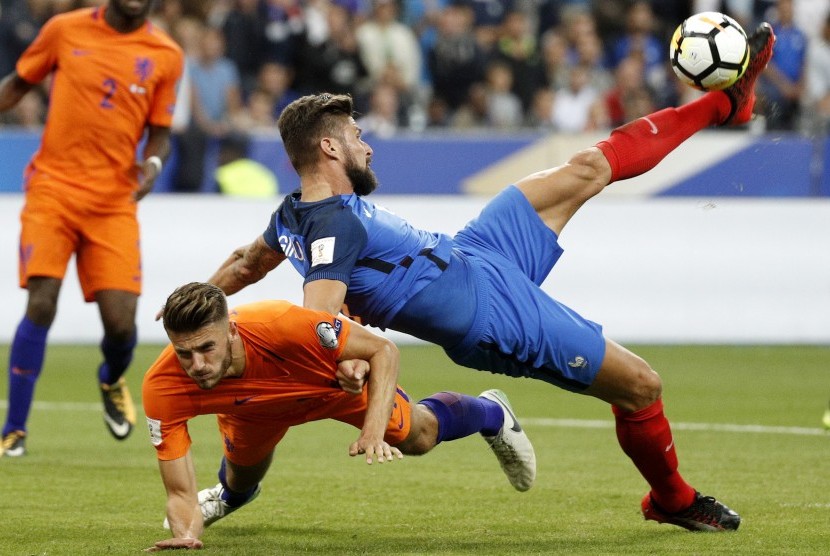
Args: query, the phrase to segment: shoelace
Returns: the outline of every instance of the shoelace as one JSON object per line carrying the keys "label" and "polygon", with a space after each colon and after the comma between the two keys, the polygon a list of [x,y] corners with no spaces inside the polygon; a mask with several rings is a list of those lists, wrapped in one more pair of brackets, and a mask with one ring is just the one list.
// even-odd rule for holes
{"label": "shoelace", "polygon": [[205,500],[201,505],[203,509],[203,516],[205,519],[217,517],[223,517],[225,513],[224,509],[223,502],[218,496],[212,496]]}
{"label": "shoelace", "polygon": [[510,464],[520,463],[521,459],[518,453],[514,450],[512,446],[506,442],[501,437],[497,437],[493,442],[491,446],[496,451],[503,463]]}
{"label": "shoelace", "polygon": [[720,525],[721,512],[719,512],[714,498],[707,496],[699,499],[679,517],[690,519],[712,525]]}

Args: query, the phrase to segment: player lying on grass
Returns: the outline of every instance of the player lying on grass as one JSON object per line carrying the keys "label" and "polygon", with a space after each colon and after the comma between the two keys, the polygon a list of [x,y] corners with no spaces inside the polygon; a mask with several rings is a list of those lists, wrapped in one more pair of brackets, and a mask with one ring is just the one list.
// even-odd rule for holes
{"label": "player lying on grass", "polygon": [[[406,333],[441,346],[458,365],[510,376],[533,378],[572,392],[593,396],[611,405],[615,417],[618,442],[650,487],[640,502],[644,518],[693,530],[718,531],[738,529],[740,516],[710,496],[703,496],[681,476],[671,427],[664,413],[661,379],[645,360],[603,335],[602,327],[549,296],[541,287],[563,252],[558,239],[570,219],[584,204],[611,183],[645,173],[695,133],[710,126],[744,124],[753,116],[755,81],[769,61],[775,39],[771,27],[763,23],[749,40],[751,56],[745,76],[723,91],[713,91],[681,107],[661,110],[622,126],[595,146],[577,153],[563,165],[529,174],[492,199],[478,217],[454,236],[417,229],[399,217],[365,199],[378,185],[371,164],[374,154],[354,120],[350,96],[324,94],[301,97],[287,106],[279,118],[280,134],[287,153],[300,178],[300,190],[286,197],[273,215],[264,233],[233,253],[209,280],[229,295],[258,280],[286,259],[304,276],[303,306],[336,314],[346,305],[349,314],[365,323]],[[614,287],[612,272],[602,287]]]}
{"label": "player lying on grass", "polygon": [[[350,456],[364,455],[369,464],[428,452],[439,443],[481,433],[494,452],[511,484],[522,492],[532,485],[536,472],[535,453],[502,391],[489,390],[476,397],[441,391],[413,405],[398,381],[398,351],[393,343],[341,317],[292,305],[285,301],[264,301],[238,307],[229,313],[224,293],[214,285],[190,282],[170,294],[162,313],[165,329],[171,342],[144,376],[143,402],[152,442],[157,451],[161,476],[167,493],[167,523],[174,537],[156,543],[151,549],[200,548],[203,528],[253,500],[260,493],[260,483],[271,463],[275,447],[291,426],[328,418],[348,423],[360,429],[359,437],[348,447]],[[202,414],[216,414],[224,445],[217,486],[197,492],[187,421]]]}

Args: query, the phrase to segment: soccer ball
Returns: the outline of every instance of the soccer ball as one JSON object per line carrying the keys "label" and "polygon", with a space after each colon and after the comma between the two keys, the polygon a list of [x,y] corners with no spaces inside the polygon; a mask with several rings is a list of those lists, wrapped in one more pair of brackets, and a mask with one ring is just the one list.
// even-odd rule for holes
{"label": "soccer ball", "polygon": [[705,91],[723,89],[731,85],[741,77],[747,68],[750,54],[746,34],[739,24],[730,17],[718,12],[703,12],[690,17],[678,26],[672,37],[670,47],[670,56],[672,68],[680,80],[693,87]]}

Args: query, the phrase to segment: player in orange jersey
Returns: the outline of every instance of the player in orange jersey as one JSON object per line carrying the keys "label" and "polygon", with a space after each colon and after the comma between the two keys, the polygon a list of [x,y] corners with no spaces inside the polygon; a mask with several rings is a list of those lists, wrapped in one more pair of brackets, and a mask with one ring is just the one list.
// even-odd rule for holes
{"label": "player in orange jersey", "polygon": [[[291,426],[330,417],[361,429],[358,438],[348,446],[351,457],[364,453],[367,463],[391,461],[405,454],[422,455],[441,442],[481,433],[495,453],[513,486],[519,490],[528,489],[535,475],[535,454],[502,392],[489,390],[476,397],[441,391],[413,405],[397,382],[399,353],[393,343],[342,317],[300,307],[285,301],[267,301],[240,306],[229,313],[223,290],[206,283],[189,283],[177,289],[168,297],[163,310],[163,323],[171,342],[145,375],[142,397],[152,443],[156,447],[161,475],[167,494],[167,525],[174,537],[157,543],[150,550],[203,547],[199,539],[205,527],[253,500],[260,493],[260,483],[271,463],[275,447]],[[187,420],[202,414],[216,414],[225,449],[216,486],[197,493]],[[356,374],[363,376],[341,388],[337,380]]]}
{"label": "player in orange jersey", "polygon": [[[169,151],[169,131],[175,99],[175,89],[184,64],[181,49],[163,32],[147,21],[151,0],[110,0],[105,6],[78,10],[56,16],[45,24],[35,40],[19,59],[15,70],[0,81],[0,112],[10,109],[33,87],[51,75],[49,112],[40,147],[27,168],[24,185],[26,200],[21,216],[20,257],[19,261],[20,285],[28,290],[27,306],[12,343],[9,368],[9,409],[4,428],[1,455],[18,456],[25,454],[26,426],[36,381],[42,367],[48,331],[54,319],[59,293],[69,259],[75,254],[79,279],[86,302],[97,302],[105,332],[101,345],[103,361],[98,370],[106,426],[117,439],[127,438],[135,422],[135,412],[123,375],[130,363],[136,341],[135,313],[142,284],[136,202],[149,193]],[[139,158],[136,153],[146,130],[146,142]]]}

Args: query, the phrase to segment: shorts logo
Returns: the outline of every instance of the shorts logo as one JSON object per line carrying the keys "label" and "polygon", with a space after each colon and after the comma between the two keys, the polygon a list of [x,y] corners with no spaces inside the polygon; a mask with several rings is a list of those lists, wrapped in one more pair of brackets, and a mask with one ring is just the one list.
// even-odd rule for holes
{"label": "shorts logo", "polygon": [[393,412],[396,408],[398,412],[398,425],[399,430],[403,430],[405,423],[402,407],[397,403],[395,403],[393,407]]}
{"label": "shorts logo", "polygon": [[162,442],[161,425],[161,421],[159,420],[146,417],[147,422],[149,430],[151,443],[155,446],[159,446]]}
{"label": "shorts logo", "polygon": [[574,368],[585,368],[588,364],[588,360],[581,356],[576,356],[573,361],[570,361],[567,363],[569,367]]}
{"label": "shorts logo", "polygon": [[342,324],[339,319],[335,319],[334,324],[324,321],[317,324],[316,331],[321,346],[327,349],[336,349],[339,343],[338,339]]}
{"label": "shorts logo", "polygon": [[325,237],[312,242],[310,250],[311,256],[311,265],[312,267],[323,264],[329,264],[333,262],[335,242],[335,237]]}

